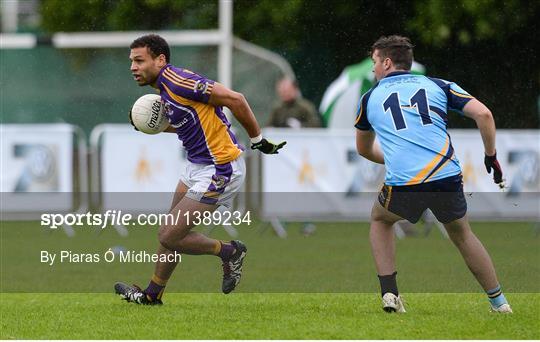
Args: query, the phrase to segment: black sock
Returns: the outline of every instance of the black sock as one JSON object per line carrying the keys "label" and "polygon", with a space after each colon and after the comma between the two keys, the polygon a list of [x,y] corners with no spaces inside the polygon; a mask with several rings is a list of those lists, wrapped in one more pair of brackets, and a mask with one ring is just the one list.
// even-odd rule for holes
{"label": "black sock", "polygon": [[394,295],[398,296],[399,294],[397,287],[396,278],[397,272],[395,272],[390,275],[378,275],[379,280],[381,289],[381,296],[385,295],[384,294],[389,292],[394,294]]}

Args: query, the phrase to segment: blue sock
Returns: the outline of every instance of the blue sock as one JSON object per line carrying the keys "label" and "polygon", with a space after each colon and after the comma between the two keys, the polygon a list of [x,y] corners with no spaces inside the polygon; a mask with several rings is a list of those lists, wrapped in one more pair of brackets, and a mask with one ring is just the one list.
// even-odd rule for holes
{"label": "blue sock", "polygon": [[508,304],[507,300],[502,292],[501,287],[499,284],[497,287],[491,290],[486,291],[489,300],[492,306],[496,308],[499,307],[504,304]]}

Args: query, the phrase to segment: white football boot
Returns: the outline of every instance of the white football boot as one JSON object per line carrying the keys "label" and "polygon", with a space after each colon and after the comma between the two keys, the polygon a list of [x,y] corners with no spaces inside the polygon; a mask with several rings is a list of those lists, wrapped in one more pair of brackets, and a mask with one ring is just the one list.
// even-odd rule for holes
{"label": "white football boot", "polygon": [[392,293],[388,292],[389,293],[385,293],[382,299],[383,305],[383,310],[387,312],[391,312],[404,313],[406,312],[401,296],[397,296]]}
{"label": "white football boot", "polygon": [[491,312],[508,314],[513,313],[513,312],[509,304],[506,303],[494,308],[493,304],[492,306],[491,304]]}

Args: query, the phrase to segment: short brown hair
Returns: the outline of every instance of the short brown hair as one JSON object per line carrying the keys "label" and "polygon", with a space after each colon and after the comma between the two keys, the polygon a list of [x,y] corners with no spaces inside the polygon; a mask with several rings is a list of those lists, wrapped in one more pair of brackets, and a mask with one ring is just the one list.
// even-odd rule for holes
{"label": "short brown hair", "polygon": [[396,35],[389,36],[382,36],[371,46],[371,56],[375,50],[379,50],[379,55],[383,58],[390,58],[397,69],[410,70],[412,65],[413,57],[413,46],[408,37]]}

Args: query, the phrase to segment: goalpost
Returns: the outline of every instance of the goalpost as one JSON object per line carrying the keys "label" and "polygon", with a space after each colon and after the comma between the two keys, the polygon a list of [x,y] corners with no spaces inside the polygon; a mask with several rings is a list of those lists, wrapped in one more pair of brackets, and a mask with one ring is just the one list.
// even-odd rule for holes
{"label": "goalpost", "polygon": [[284,75],[295,78],[294,72],[287,61],[277,54],[255,45],[234,37],[232,32],[233,20],[233,0],[219,0],[219,29],[199,30],[163,31],[124,31],[55,33],[50,37],[39,37],[33,34],[19,33],[0,33],[0,49],[26,49],[33,48],[39,45],[51,45],[57,48],[120,48],[128,46],[136,38],[149,33],[156,33],[164,37],[171,46],[203,46],[214,45],[218,46],[218,81],[228,87],[232,87],[232,53],[233,47],[269,62],[278,67]]}
{"label": "goalpost", "polygon": [[[176,48],[181,60],[197,65],[203,65],[212,71],[220,83],[244,93],[249,100],[261,123],[265,123],[271,104],[275,101],[274,82],[283,75],[294,79],[295,75],[287,61],[278,54],[233,36],[233,0],[219,0],[218,29],[197,30],[84,32],[58,32],[46,37],[23,33],[0,33],[0,51],[2,58],[3,82],[17,85],[3,90],[3,123],[68,122],[81,126],[88,136],[93,127],[104,122],[125,122],[124,109],[129,107],[132,96],[142,90],[132,87],[130,78],[126,77],[127,49],[132,41],[144,34],[155,33],[164,37],[172,48]],[[99,140],[90,139],[92,191],[99,189],[97,156]],[[74,71],[71,64],[79,56],[86,63],[83,57],[92,56],[95,52],[99,59]],[[250,166],[254,176],[249,188],[257,190],[259,186],[257,179],[259,173],[258,160],[252,160]],[[35,95],[30,103],[21,101],[20,92],[17,88],[30,89]],[[83,84],[87,88],[77,93],[68,84]],[[27,65],[26,61],[39,62],[30,68],[14,69],[20,65]],[[49,82],[48,75],[55,75],[60,82]],[[111,95],[105,96],[104,92],[114,93],[114,102],[109,102]],[[81,93],[86,94],[78,102],[73,99]],[[43,101],[55,104],[41,108]],[[239,198],[239,206],[245,205],[245,198]],[[246,138],[239,129],[239,138]],[[114,86],[105,90],[104,84]],[[100,66],[101,62],[109,64]],[[28,50],[36,50],[29,54]]]}
{"label": "goalpost", "polygon": [[[36,77],[43,70],[36,68],[31,73],[29,69],[21,70],[20,77],[11,79],[10,72],[21,63],[34,63],[37,58],[41,64],[42,55],[49,60],[59,60],[55,65],[44,66],[49,72],[71,79],[73,83],[82,80],[91,80],[93,84],[88,86],[87,92],[96,98],[94,102],[99,110],[100,97],[105,97],[100,92],[105,86],[100,75],[87,72],[86,79],[79,75],[86,70],[65,70],[75,65],[81,69],[81,63],[88,63],[84,59],[96,52],[100,54],[100,62],[108,63],[104,78],[109,77],[117,87],[114,89],[116,98],[110,109],[117,112],[120,107],[124,108],[127,104],[122,101],[133,94],[133,90],[125,83],[124,63],[119,52],[127,48],[133,40],[145,34],[156,33],[164,37],[174,51],[173,56],[183,61],[180,65],[207,75],[228,87],[244,93],[249,100],[260,121],[265,123],[273,102],[277,100],[273,87],[278,78],[285,75],[295,80],[295,75],[287,61],[278,54],[233,36],[232,28],[233,0],[220,0],[218,29],[196,30],[80,32],[58,32],[48,36],[39,36],[23,33],[0,33],[0,50],[2,54],[2,68],[7,77],[2,80],[7,83]],[[49,102],[58,104],[58,109],[72,112],[74,106],[63,106],[66,98],[60,98],[65,89],[54,89],[55,85],[45,84],[40,85],[51,93],[45,98],[44,93],[36,90],[37,82],[24,86],[39,93],[33,100],[38,101],[40,95]],[[20,94],[8,88],[4,95],[7,100],[3,107],[7,112],[22,108],[12,100]],[[25,108],[21,109],[28,113],[28,122],[32,122],[30,116],[40,117],[36,104],[30,111]],[[88,133],[91,126],[102,122],[91,122],[87,120],[82,128]],[[23,50],[39,48],[32,59]],[[112,122],[120,122],[119,118],[111,117]],[[103,53],[108,61],[102,62]],[[72,89],[68,88],[65,97]],[[217,47],[216,52],[212,51],[213,47]],[[88,49],[88,53],[79,51]],[[45,73],[41,78],[48,77]],[[63,64],[63,70],[58,66]],[[88,68],[95,67],[83,65]]]}
{"label": "goalpost", "polygon": [[[166,39],[170,45],[174,46],[179,45],[189,45],[193,46],[202,45],[216,45],[219,47],[218,68],[218,81],[228,87],[231,86],[232,37],[232,0],[219,0],[219,29],[213,30],[160,31],[158,33]],[[88,32],[66,33],[57,33],[50,37],[50,43],[56,48],[103,48],[124,47],[128,46],[133,40],[140,36],[152,32],[136,31],[124,32],[118,31],[116,32]],[[33,48],[39,44],[48,43],[48,39],[40,41],[39,38],[31,34],[3,34],[0,35],[0,45],[1,49],[15,48]]]}

